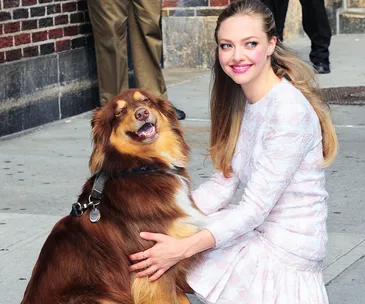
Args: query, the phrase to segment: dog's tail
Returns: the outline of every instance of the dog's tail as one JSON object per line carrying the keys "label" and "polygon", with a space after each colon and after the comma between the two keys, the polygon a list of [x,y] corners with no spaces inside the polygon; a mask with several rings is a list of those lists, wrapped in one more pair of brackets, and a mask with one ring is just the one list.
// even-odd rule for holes
{"label": "dog's tail", "polygon": [[173,304],[177,303],[176,287],[174,282],[168,283],[167,276],[163,275],[159,280],[153,282],[149,282],[148,277],[138,278],[134,277],[131,289],[132,297],[135,304],[145,304],[149,303],[164,304]]}

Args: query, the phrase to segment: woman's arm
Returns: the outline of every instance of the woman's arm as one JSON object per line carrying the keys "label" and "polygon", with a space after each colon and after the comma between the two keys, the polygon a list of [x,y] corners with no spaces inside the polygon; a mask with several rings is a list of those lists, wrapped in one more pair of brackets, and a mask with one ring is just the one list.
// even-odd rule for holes
{"label": "woman's arm", "polygon": [[253,230],[262,224],[285,191],[307,154],[321,138],[319,121],[309,103],[305,103],[301,100],[289,102],[280,101],[272,105],[267,115],[267,123],[263,126],[265,130],[262,140],[262,151],[254,162],[250,177],[245,188],[242,198],[238,205],[231,208],[224,209],[210,216],[211,221],[205,228],[211,232],[216,241],[216,247],[226,246],[233,242],[242,235]]}
{"label": "woman's arm", "polygon": [[207,182],[204,183],[197,189],[192,193],[193,199],[198,208],[204,213],[208,215],[226,206],[231,200],[233,196],[236,191],[240,181],[238,177],[233,173],[232,177],[226,178],[221,171],[215,171]]}
{"label": "woman's arm", "polygon": [[137,273],[137,277],[150,276],[149,280],[152,281],[156,280],[166,271],[171,267],[183,259],[188,258],[198,253],[211,248],[215,246],[215,240],[213,236],[209,231],[205,229],[189,237],[179,240],[163,234],[151,233],[143,232],[140,234],[143,239],[155,241],[156,243],[153,247],[145,251],[134,254],[129,257],[132,261],[141,261],[129,267],[131,271],[145,269]]}

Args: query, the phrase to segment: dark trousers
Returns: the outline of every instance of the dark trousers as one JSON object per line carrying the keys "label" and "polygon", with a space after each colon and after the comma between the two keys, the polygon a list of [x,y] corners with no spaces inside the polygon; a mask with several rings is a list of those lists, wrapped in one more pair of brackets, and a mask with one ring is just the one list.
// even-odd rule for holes
{"label": "dark trousers", "polygon": [[[320,62],[329,63],[329,49],[331,38],[331,31],[327,14],[325,9],[324,0],[300,0],[302,8],[302,20],[303,28],[305,32],[311,40],[311,51],[309,56],[312,63],[316,64]],[[263,3],[268,6],[273,13],[279,38],[282,39],[288,5],[289,0],[262,0]]]}

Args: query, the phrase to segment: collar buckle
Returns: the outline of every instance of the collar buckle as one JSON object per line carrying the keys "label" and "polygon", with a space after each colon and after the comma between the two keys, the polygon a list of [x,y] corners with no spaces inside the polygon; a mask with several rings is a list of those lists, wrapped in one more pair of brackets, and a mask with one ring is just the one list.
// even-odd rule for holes
{"label": "collar buckle", "polygon": [[72,203],[72,208],[70,214],[74,216],[79,217],[83,214],[83,209],[82,205],[78,202],[77,202],[73,204]]}

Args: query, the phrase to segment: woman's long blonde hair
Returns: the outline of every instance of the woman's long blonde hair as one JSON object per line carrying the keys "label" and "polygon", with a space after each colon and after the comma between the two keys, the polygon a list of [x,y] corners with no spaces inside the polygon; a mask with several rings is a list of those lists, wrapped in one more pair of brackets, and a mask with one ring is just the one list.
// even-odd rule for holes
{"label": "woman's long blonde hair", "polygon": [[[215,168],[222,171],[226,177],[230,177],[232,172],[231,161],[238,138],[244,111],[245,97],[242,89],[240,85],[235,83],[223,70],[220,65],[218,57],[218,46],[215,52],[215,62],[212,69],[212,79],[210,109],[211,117],[210,155]],[[290,49],[285,46],[278,40],[274,51],[271,57],[271,65],[276,75],[280,78],[285,78],[301,91],[308,100],[319,117],[322,133],[322,138],[324,162],[323,167],[329,166],[335,158],[337,151],[337,139],[334,127],[329,115],[329,106],[320,95],[317,83],[313,69],[294,54]],[[215,40],[218,45],[218,33],[222,22],[228,18],[237,15],[253,15],[260,16],[263,21],[263,27],[269,41],[277,35],[273,16],[270,10],[259,0],[243,0],[234,2],[227,6],[218,18],[215,33]]]}

